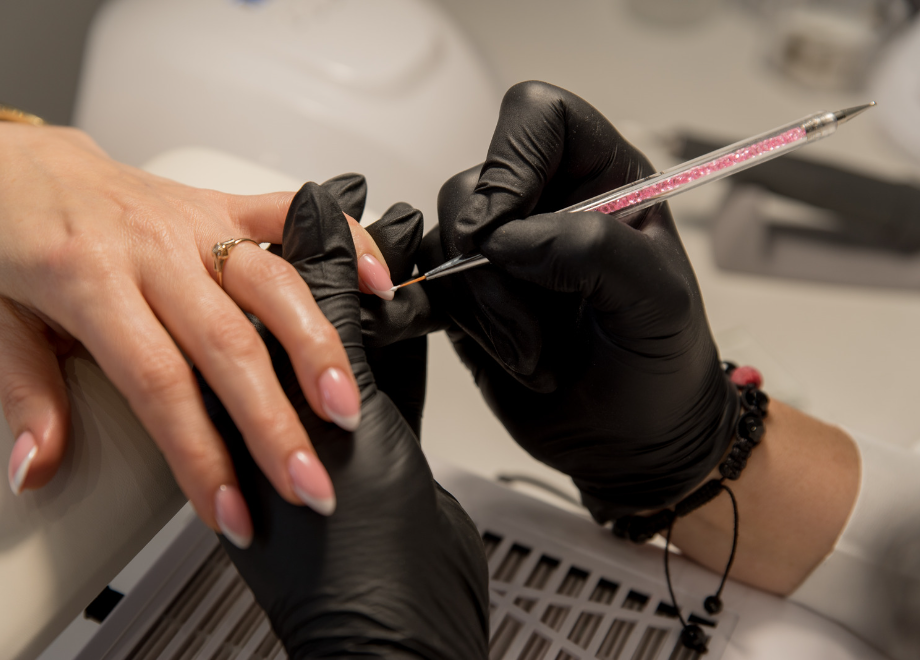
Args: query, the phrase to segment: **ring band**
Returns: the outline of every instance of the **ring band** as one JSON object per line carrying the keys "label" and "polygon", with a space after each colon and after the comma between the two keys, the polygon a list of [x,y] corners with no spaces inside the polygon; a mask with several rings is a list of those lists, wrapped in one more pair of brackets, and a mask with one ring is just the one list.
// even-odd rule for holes
{"label": "ring band", "polygon": [[39,126],[45,124],[44,120],[37,116],[13,107],[0,103],[0,121],[5,121],[28,124]]}
{"label": "ring band", "polygon": [[258,246],[261,244],[250,238],[236,238],[216,243],[211,250],[214,257],[214,268],[218,278],[219,285],[223,288],[222,277],[222,272],[224,264],[229,257],[231,249],[242,242],[250,242]]}

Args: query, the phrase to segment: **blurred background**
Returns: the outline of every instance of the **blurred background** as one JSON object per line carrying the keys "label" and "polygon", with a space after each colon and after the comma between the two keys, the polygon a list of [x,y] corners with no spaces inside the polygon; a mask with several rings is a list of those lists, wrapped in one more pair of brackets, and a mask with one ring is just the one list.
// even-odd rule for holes
{"label": "blurred background", "polygon": [[[827,140],[732,179],[682,195],[670,202],[700,283],[722,357],[762,368],[769,393],[824,419],[884,441],[912,448],[920,439],[914,375],[920,370],[920,131],[920,0],[324,0],[5,0],[0,3],[0,101],[87,131],[116,159],[194,184],[245,193],[358,170],[369,177],[369,220],[400,199],[421,208],[432,227],[438,187],[448,176],[483,160],[504,90],[520,80],[539,79],[567,88],[594,104],[661,169],[820,110],[836,110],[874,100],[880,104]],[[490,414],[444,337],[433,337],[424,437],[429,452],[479,474],[527,473],[572,493],[571,483],[524,455]],[[45,657],[63,659],[64,641]],[[83,640],[93,632],[87,623],[75,634]]]}

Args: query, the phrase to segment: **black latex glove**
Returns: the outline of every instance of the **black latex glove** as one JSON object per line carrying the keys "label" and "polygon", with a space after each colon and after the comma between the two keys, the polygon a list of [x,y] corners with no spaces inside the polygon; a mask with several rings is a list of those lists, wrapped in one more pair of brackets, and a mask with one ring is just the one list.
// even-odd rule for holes
{"label": "black latex glove", "polygon": [[[426,390],[427,362],[427,334],[419,333],[404,340],[389,333],[385,345],[376,346],[365,337],[365,355],[375,377],[377,389],[387,394],[398,408],[415,434],[419,438]],[[424,224],[422,213],[408,204],[398,202],[388,209],[382,218],[366,228],[380,250],[395,281],[400,282],[410,277],[415,266],[414,260],[423,236]],[[366,180],[361,174],[342,174],[323,183],[322,188],[331,194],[342,210],[356,220],[361,221],[365,206],[367,191]],[[361,316],[381,319],[393,316],[390,327],[405,326],[404,319],[410,307],[418,322],[422,322],[420,315],[425,309],[430,310],[425,299],[404,296],[386,305],[377,295],[361,295]]]}
{"label": "black latex glove", "polygon": [[[221,538],[222,544],[271,620],[272,626],[292,658],[327,657],[422,658],[460,660],[487,657],[488,602],[486,561],[478,531],[457,502],[435,483],[414,434],[387,395],[378,390],[362,345],[355,249],[341,208],[327,190],[309,183],[295,197],[284,229],[283,254],[305,278],[322,310],[337,329],[349,356],[362,396],[362,421],[353,434],[316,418],[306,402],[288,358],[278,342],[260,327],[277,373],[337,491],[337,509],[329,518],[282,500],[255,464],[236,428],[208,386],[202,382],[203,395],[214,422],[227,443],[254,526],[254,541],[245,551]],[[377,236],[398,220],[399,208],[380,221]]]}
{"label": "black latex glove", "polygon": [[698,286],[666,203],[636,213],[625,223],[598,213],[545,214],[618,187],[655,171],[645,157],[627,142],[597,110],[575,95],[545,83],[519,83],[506,94],[485,165],[448,180],[439,197],[440,243],[429,236],[423,243],[423,271],[457,254],[481,251],[494,264],[425,283],[430,298],[444,305],[458,328],[449,333],[461,358],[471,370],[487,402],[513,436],[534,457],[572,476],[593,516],[600,521],[675,503],[699,484],[728,448],[737,415],[737,395],[720,367]]}

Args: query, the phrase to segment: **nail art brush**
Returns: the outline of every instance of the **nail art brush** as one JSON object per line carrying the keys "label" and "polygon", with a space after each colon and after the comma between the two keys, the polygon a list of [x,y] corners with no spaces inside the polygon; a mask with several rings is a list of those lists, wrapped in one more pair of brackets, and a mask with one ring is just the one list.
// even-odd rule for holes
{"label": "nail art brush", "polygon": [[[767,161],[834,134],[839,126],[877,104],[873,102],[833,112],[822,111],[712,152],[684,163],[563,209],[556,213],[569,213],[591,211],[604,213],[615,219],[623,217],[710,182],[724,178]],[[414,283],[438,278],[489,263],[488,259],[480,254],[455,257],[416,278],[392,287],[391,292]]]}

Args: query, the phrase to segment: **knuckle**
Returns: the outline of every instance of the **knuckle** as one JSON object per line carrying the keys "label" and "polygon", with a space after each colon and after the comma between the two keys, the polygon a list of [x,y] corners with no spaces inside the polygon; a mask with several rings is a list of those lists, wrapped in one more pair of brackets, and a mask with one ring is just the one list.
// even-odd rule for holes
{"label": "knuckle", "polygon": [[324,319],[322,322],[318,323],[313,334],[314,345],[313,350],[325,354],[341,345],[341,339],[337,331],[333,325]]}
{"label": "knuckle", "polygon": [[128,199],[122,203],[121,211],[123,224],[128,231],[134,244],[148,247],[155,244],[167,250],[173,247],[171,233],[172,224],[163,220],[170,214],[167,210],[151,207],[149,202],[138,199]]}
{"label": "knuckle", "polygon": [[264,406],[253,412],[250,421],[256,433],[260,438],[274,439],[294,437],[297,432],[297,427],[299,423],[292,412],[281,407],[269,406]]}
{"label": "knuckle", "polygon": [[177,355],[171,355],[165,351],[150,353],[138,366],[135,373],[137,392],[143,404],[152,401],[167,404],[181,400],[187,396],[190,385],[191,371],[187,364]]}
{"label": "knuckle", "polygon": [[16,378],[15,375],[8,375],[0,385],[0,400],[5,414],[10,421],[22,415],[24,411],[39,393],[31,382]]}
{"label": "knuckle", "polygon": [[232,355],[235,359],[245,362],[251,361],[262,355],[264,348],[255,330],[251,324],[239,315],[230,313],[217,316],[217,321],[209,326],[204,337],[205,341],[218,355]]}
{"label": "knuckle", "polygon": [[264,254],[253,254],[247,268],[253,281],[257,286],[271,288],[279,288],[292,284],[299,279],[296,272],[290,264],[282,259],[260,250]]}
{"label": "knuckle", "polygon": [[332,363],[342,349],[341,339],[335,327],[323,318],[309,328],[301,341],[297,341],[292,351],[296,354],[290,356],[299,364],[312,364],[316,369]]}

